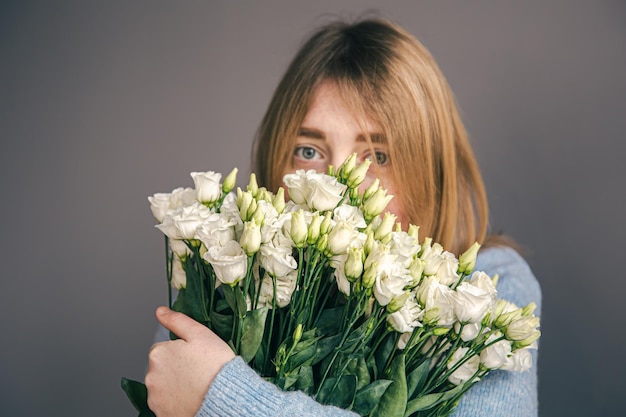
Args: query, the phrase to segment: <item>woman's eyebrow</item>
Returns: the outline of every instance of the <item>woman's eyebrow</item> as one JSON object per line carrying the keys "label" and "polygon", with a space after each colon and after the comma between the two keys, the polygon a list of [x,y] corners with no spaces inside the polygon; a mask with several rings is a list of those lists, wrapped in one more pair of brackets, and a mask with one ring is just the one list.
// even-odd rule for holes
{"label": "woman's eyebrow", "polygon": [[[387,141],[385,135],[381,133],[370,133],[369,136],[371,140],[372,143],[384,144],[388,142]],[[366,137],[365,135],[361,134],[357,137],[357,142],[367,142]]]}
{"label": "woman's eyebrow", "polygon": [[324,133],[321,131],[317,129],[311,128],[301,127],[298,132],[298,136],[306,137],[307,138],[323,140],[326,138]]}

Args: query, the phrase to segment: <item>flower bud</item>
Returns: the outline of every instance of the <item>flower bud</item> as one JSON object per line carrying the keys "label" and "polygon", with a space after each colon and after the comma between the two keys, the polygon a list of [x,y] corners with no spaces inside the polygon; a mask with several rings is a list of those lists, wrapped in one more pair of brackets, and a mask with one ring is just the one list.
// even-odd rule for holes
{"label": "flower bud", "polygon": [[347,180],[346,185],[350,188],[357,188],[364,180],[372,160],[365,159],[362,163],[354,168],[350,173]]}
{"label": "flower bud", "polygon": [[260,226],[253,220],[245,223],[242,234],[240,240],[240,246],[248,256],[252,256],[254,254],[259,250],[261,242],[261,233]]}
{"label": "flower bud", "polygon": [[265,187],[259,187],[257,193],[255,197],[257,201],[264,201],[271,202],[270,194],[269,193]]}
{"label": "flower bud", "polygon": [[376,279],[378,266],[378,262],[377,261],[373,261],[370,265],[365,271],[363,275],[362,281],[364,289],[365,288],[371,288],[374,286]]}
{"label": "flower bud", "polygon": [[384,240],[385,237],[389,236],[393,229],[397,216],[391,213],[387,212],[384,216],[382,221],[376,229],[374,233],[374,237],[379,240]]}
{"label": "flower bud", "polygon": [[320,235],[319,239],[317,240],[316,244],[317,250],[324,254],[328,247],[328,235],[326,234],[322,234],[324,235]]}
{"label": "flower bud", "polygon": [[420,282],[422,278],[422,274],[424,270],[424,261],[419,258],[415,258],[412,262],[409,267],[409,272],[413,278],[412,282],[412,286],[417,286]]}
{"label": "flower bud", "polygon": [[299,248],[303,248],[306,244],[308,231],[303,211],[301,210],[296,212],[292,212],[291,221],[290,235],[294,243],[295,247]]}
{"label": "flower bud", "polygon": [[294,345],[298,343],[301,339],[302,338],[303,328],[302,324],[298,324],[294,332],[293,339]]}
{"label": "flower bud", "polygon": [[314,212],[312,216],[311,222],[308,228],[307,243],[312,245],[317,241],[320,235],[320,228],[322,220],[318,212]]}
{"label": "flower bud", "polygon": [[284,188],[280,187],[274,197],[272,201],[272,204],[278,213],[279,214],[281,214],[284,210],[286,204],[285,203],[285,199]]}
{"label": "flower bud", "polygon": [[532,316],[536,308],[536,304],[533,302],[530,303],[522,308],[522,316]]}
{"label": "flower bud", "polygon": [[237,205],[239,209],[241,219],[245,219],[250,206],[254,200],[254,199],[251,193],[242,191],[239,188],[237,192],[238,194]]}
{"label": "flower bud", "polygon": [[527,347],[531,345],[537,340],[538,340],[542,333],[538,330],[533,331],[528,337],[522,340],[515,342],[515,346],[518,348],[522,348]]}
{"label": "flower bud", "polygon": [[349,281],[353,282],[360,277],[363,271],[363,249],[358,247],[354,247],[349,249],[347,259],[345,263],[345,274]]}
{"label": "flower bud", "polygon": [[390,201],[393,197],[392,195],[386,195],[386,190],[380,188],[369,198],[364,202],[362,210],[364,215],[366,219],[372,219],[378,215],[382,213],[387,206]]}
{"label": "flower bud", "polygon": [[480,245],[477,241],[472,246],[461,255],[459,259],[458,271],[457,272],[461,275],[465,274],[466,275],[471,273],[475,267],[476,261],[477,256]]}
{"label": "flower bud", "polygon": [[494,323],[494,327],[501,328],[509,326],[513,322],[522,318],[522,309],[517,309],[515,310],[501,314],[495,318]]}
{"label": "flower bud", "polygon": [[434,329],[433,330],[433,335],[438,337],[446,334],[452,329],[449,327],[438,327]]}
{"label": "flower bud", "polygon": [[342,163],[337,172],[337,177],[340,179],[346,180],[354,169],[355,168],[357,155],[356,153],[353,153]]}
{"label": "flower bud", "polygon": [[492,278],[492,280],[494,288],[498,287],[497,286],[497,284],[499,280],[499,274],[495,274]]}
{"label": "flower bud", "polygon": [[238,172],[238,168],[234,168],[231,172],[224,180],[222,184],[222,190],[224,194],[227,194],[231,192],[234,188],[236,184],[236,177]]}
{"label": "flower bud", "polygon": [[255,199],[252,199],[249,206],[244,218],[242,215],[242,220],[243,218],[245,222],[251,219],[257,210],[258,206],[258,205]]}
{"label": "flower bud", "polygon": [[257,182],[255,173],[251,173],[250,178],[249,184],[247,186],[247,191],[251,193],[255,198],[259,188]]}
{"label": "flower bud", "polygon": [[388,305],[387,306],[387,311],[391,314],[399,310],[403,307],[406,302],[406,300],[410,297],[411,293],[407,291],[404,292],[404,293],[397,297],[392,299]]}
{"label": "flower bud", "polygon": [[520,341],[528,338],[533,336],[534,332],[539,331],[535,328],[537,328],[539,324],[539,318],[534,316],[529,317],[522,317],[517,320],[512,321],[504,330],[507,339],[515,341]]}
{"label": "flower bud", "polygon": [[324,218],[321,223],[320,228],[320,234],[328,234],[331,228],[331,217],[329,216],[324,216]]}
{"label": "flower bud", "polygon": [[362,232],[366,234],[366,238],[365,242],[363,246],[364,252],[365,257],[366,257],[373,251],[376,244],[376,242],[374,238],[374,234],[370,226],[368,224],[368,227]]}
{"label": "flower bud", "polygon": [[418,238],[419,236],[419,226],[418,226],[411,224],[410,224],[408,228],[407,234],[414,239],[415,239],[415,243],[417,244],[419,240]]}
{"label": "flower bud", "polygon": [[380,181],[377,177],[372,183],[365,191],[363,195],[363,199],[366,200],[370,198],[379,188],[380,184]]}

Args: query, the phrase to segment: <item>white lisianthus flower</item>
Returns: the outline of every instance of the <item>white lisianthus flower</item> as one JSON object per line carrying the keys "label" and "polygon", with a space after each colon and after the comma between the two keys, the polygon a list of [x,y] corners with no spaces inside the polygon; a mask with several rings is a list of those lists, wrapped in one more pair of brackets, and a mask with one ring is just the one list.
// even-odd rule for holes
{"label": "white lisianthus flower", "polygon": [[381,306],[385,306],[391,302],[391,300],[401,296],[404,292],[405,287],[409,286],[412,280],[412,278],[408,270],[398,263],[394,263],[390,265],[378,264],[378,274],[377,274],[373,289],[373,293],[376,299]]}
{"label": "white lisianthus flower", "polygon": [[291,273],[292,271],[297,269],[297,263],[292,255],[291,246],[275,246],[271,244],[262,244],[257,256],[261,265],[267,272],[276,277],[282,277]]}
{"label": "white lisianthus flower", "polygon": [[[449,380],[452,384],[458,385],[462,384],[470,380],[477,372],[480,364],[480,356],[474,355],[460,366],[450,375]],[[465,357],[469,349],[466,347],[456,349],[447,365],[447,369],[452,369],[455,365]]]}
{"label": "white lisianthus flower", "polygon": [[155,219],[160,223],[161,223],[168,212],[171,208],[170,205],[170,201],[171,193],[157,193],[152,196],[148,197],[150,204],[151,211]]}
{"label": "white lisianthus flower", "polygon": [[355,229],[361,229],[366,227],[367,225],[362,212],[356,207],[352,206],[348,204],[343,204],[338,207],[334,209],[333,215],[333,219],[338,222],[344,222],[349,224]]}
{"label": "white lisianthus flower", "polygon": [[300,205],[305,205],[314,210],[319,211],[324,211],[333,210],[343,198],[343,194],[346,188],[346,186],[338,182],[335,177],[330,176],[318,173],[313,170],[298,170],[294,173],[285,175],[283,181],[287,188],[288,193],[291,200]]}
{"label": "white lisianthus flower", "polygon": [[190,205],[196,200],[195,195],[195,189],[178,187],[170,193],[158,193],[148,197],[151,207],[152,214],[159,223],[163,222],[164,219],[168,212],[181,208],[181,207]]}
{"label": "white lisianthus flower", "polygon": [[408,268],[413,261],[414,256],[420,251],[421,247],[414,238],[410,236],[405,232],[391,232],[391,239],[389,243],[391,253],[396,254],[398,261]]}
{"label": "white lisianthus flower", "polygon": [[[470,323],[463,325],[459,322],[454,323],[454,329],[458,335],[460,330],[460,337],[463,341],[467,342],[468,341],[473,340],[479,335],[481,328],[481,323]],[[462,330],[461,328],[462,325]]]}
{"label": "white lisianthus flower", "polygon": [[417,298],[425,311],[425,320],[432,324],[436,324],[440,326],[451,326],[455,321],[454,309],[451,300],[454,291],[447,286],[442,284],[434,276],[430,276],[425,278],[418,287],[416,291]]}
{"label": "white lisianthus flower", "polygon": [[458,268],[458,261],[456,257],[450,252],[444,251],[441,255],[442,260],[435,274],[439,280],[441,284],[450,286],[458,281],[460,277],[457,272]]}
{"label": "white lisianthus flower", "polygon": [[245,277],[247,270],[247,256],[237,241],[229,241],[223,246],[216,246],[210,247],[204,255],[204,259],[208,261],[212,266],[219,281],[224,284],[231,285],[236,284]]}
{"label": "white lisianthus flower", "polygon": [[191,176],[193,179],[195,185],[196,197],[201,203],[212,204],[220,198],[222,192],[222,188],[220,183],[222,174],[211,171],[205,172],[191,172]]}
{"label": "white lisianthus flower", "polygon": [[443,262],[442,252],[443,254],[443,248],[440,244],[436,243],[431,246],[431,238],[426,238],[422,246],[422,252],[420,257],[424,262],[424,275],[435,275],[439,269],[440,264]]}
{"label": "white lisianthus flower", "polygon": [[187,256],[192,254],[192,252],[187,245],[183,240],[174,239],[170,239],[169,244],[170,250],[179,258],[183,258]]}
{"label": "white lisianthus flower", "polygon": [[179,239],[190,240],[195,238],[196,230],[213,212],[205,206],[195,201],[192,205],[183,207],[173,211],[166,215],[162,223],[155,226],[171,239]]}
{"label": "white lisianthus flower", "polygon": [[490,293],[477,286],[472,285],[467,282],[462,282],[452,294],[451,301],[456,316],[459,321],[463,323],[480,323],[495,301],[493,294]]}
{"label": "white lisianthus flower", "polygon": [[[290,303],[292,295],[295,290],[297,282],[297,271],[294,271],[282,277],[274,278],[276,282],[276,305],[281,308],[286,306]],[[260,297],[264,300],[266,306],[271,307],[274,296],[274,279],[267,273],[266,273],[261,284],[261,292]]]}
{"label": "white lisianthus flower", "polygon": [[507,360],[505,364],[500,368],[508,371],[524,371],[529,369],[532,367],[533,363],[532,357],[529,349],[516,349],[513,353]]}
{"label": "white lisianthus flower", "polygon": [[345,254],[352,243],[357,241],[359,237],[359,232],[349,223],[342,221],[336,224],[331,230],[328,236],[328,248],[332,254],[336,255],[339,254]]}
{"label": "white lisianthus flower", "polygon": [[[483,350],[480,354],[480,362],[486,367],[490,369],[497,369],[506,364],[511,353],[511,343],[505,339],[492,344]],[[487,338],[485,345],[492,343],[493,341],[502,337],[500,332],[496,331]]]}
{"label": "white lisianthus flower", "polygon": [[424,313],[423,311],[417,302],[414,296],[412,296],[407,299],[402,307],[397,311],[389,315],[387,319],[393,329],[401,333],[405,333],[412,332],[415,327],[422,327],[422,323],[420,321]]}
{"label": "white lisianthus flower", "polygon": [[173,260],[172,265],[172,269],[171,286],[178,290],[186,288],[186,274],[183,268],[181,260],[176,256]]}
{"label": "white lisianthus flower", "polygon": [[340,292],[349,297],[351,293],[351,287],[350,282],[346,276],[344,267],[340,267],[334,270],[333,275],[336,281],[337,287]]}
{"label": "white lisianthus flower", "polygon": [[406,348],[407,344],[409,341],[412,334],[412,332],[407,332],[409,333],[402,333],[398,339],[397,347],[399,350],[403,350]]}
{"label": "white lisianthus flower", "polygon": [[491,294],[494,299],[494,301],[497,294],[496,286],[494,286],[493,281],[485,272],[481,271],[475,271],[471,276],[469,282],[472,285],[482,289],[482,290],[487,292]]}
{"label": "white lisianthus flower", "polygon": [[213,246],[222,246],[228,242],[236,239],[236,235],[235,226],[238,224],[231,214],[222,212],[223,213],[212,213],[196,230],[196,238],[202,242],[207,249]]}

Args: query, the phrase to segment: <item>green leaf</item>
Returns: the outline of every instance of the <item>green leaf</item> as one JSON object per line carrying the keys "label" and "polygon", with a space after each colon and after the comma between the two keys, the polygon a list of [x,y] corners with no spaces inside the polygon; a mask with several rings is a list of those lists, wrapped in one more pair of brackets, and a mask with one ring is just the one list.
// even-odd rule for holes
{"label": "green leaf", "polygon": [[251,311],[243,318],[242,333],[239,355],[247,362],[250,362],[255,355],[262,341],[265,328],[265,323],[268,311],[268,307],[263,307],[263,308]]}
{"label": "green leaf", "polygon": [[430,367],[431,359],[427,358],[423,363],[412,371],[407,377],[407,391],[409,399],[415,398],[415,396],[419,394],[423,387],[427,379]]}
{"label": "green leaf", "polygon": [[396,348],[395,341],[395,335],[390,333],[385,338],[385,339],[378,348],[374,355],[376,362],[378,373],[378,375],[383,375],[385,365],[388,359]]}
{"label": "green leaf", "polygon": [[338,334],[333,336],[327,337],[321,339],[317,342],[316,351],[315,357],[311,365],[313,365],[318,363],[328,356],[329,353],[333,352],[338,345],[341,340],[341,336],[342,335]]}
{"label": "green leaf", "polygon": [[147,402],[147,389],[143,383],[125,378],[121,378],[121,385],[122,388],[133,405],[138,412],[140,417],[155,417],[155,415],[149,408]]}
{"label": "green leaf", "polygon": [[230,339],[234,322],[233,323],[234,317],[231,315],[221,314],[214,311],[210,311],[211,326],[213,331],[222,339],[226,341]]}
{"label": "green leaf", "polygon": [[227,303],[230,308],[233,312],[235,315],[238,311],[236,297],[234,289],[229,285],[221,285],[222,292]]}
{"label": "green leaf", "polygon": [[318,330],[320,334],[333,334],[338,333],[339,329],[339,325],[341,322],[341,318],[344,307],[341,306],[333,308],[324,310],[315,324],[315,326]]}
{"label": "green leaf", "polygon": [[390,366],[389,379],[393,381],[391,385],[386,390],[378,404],[372,412],[372,417],[404,417],[407,403],[407,388],[405,370],[405,354],[400,354],[394,358]]}
{"label": "green leaf", "polygon": [[311,365],[311,364],[315,358],[317,351],[317,346],[316,348],[317,341],[314,339],[304,341],[300,341],[296,346],[291,354],[287,360],[285,367],[285,372],[291,372],[301,366],[306,365]]}
{"label": "green leaf", "polygon": [[354,374],[357,378],[357,391],[360,390],[369,384],[370,384],[370,373],[365,360],[361,355],[357,358],[352,359],[348,364],[347,371],[348,374]]}
{"label": "green leaf", "polygon": [[184,311],[181,311],[195,320],[201,323],[206,323],[207,312],[207,308],[204,301],[207,299],[205,287],[202,276],[198,272],[195,263],[197,259],[196,257],[187,257],[183,265],[186,275],[186,294],[184,300]]}
{"label": "green leaf", "polygon": [[236,286],[238,287],[233,288],[235,293],[236,303],[237,307],[238,317],[242,319],[246,316],[247,311],[247,307],[246,298],[243,291],[240,287]]}
{"label": "green leaf", "polygon": [[352,375],[343,375],[338,378],[333,377],[325,380],[316,399],[320,402],[324,404],[334,405],[343,409],[348,409],[353,403],[356,392],[356,376]]}
{"label": "green leaf", "polygon": [[420,411],[429,409],[442,403],[452,398],[463,389],[464,385],[462,384],[450,390],[445,392],[429,394],[417,398],[408,402],[406,408],[405,416],[409,416],[413,413]]}
{"label": "green leaf", "polygon": [[314,380],[313,370],[311,366],[301,366],[295,386],[296,389],[305,393],[308,395],[312,394],[315,387]]}
{"label": "green leaf", "polygon": [[369,415],[377,404],[379,403],[380,399],[392,381],[383,379],[379,379],[368,385],[356,394],[354,402],[353,410],[362,416]]}

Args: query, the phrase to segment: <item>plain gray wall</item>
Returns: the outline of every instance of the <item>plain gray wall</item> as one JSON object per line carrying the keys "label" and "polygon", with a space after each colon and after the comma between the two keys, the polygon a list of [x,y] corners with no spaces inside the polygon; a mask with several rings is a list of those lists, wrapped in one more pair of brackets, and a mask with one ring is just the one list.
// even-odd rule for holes
{"label": "plain gray wall", "polygon": [[543,416],[621,415],[625,384],[624,277],[626,114],[626,8],[623,1],[330,1],[201,2],[197,1],[40,2],[3,0],[0,4],[0,203],[2,284],[0,310],[0,414],[4,416],[130,416],[135,414],[118,385],[121,375],[141,380],[155,327],[154,308],[166,301],[162,235],[154,228],[146,196],[193,183],[187,174],[193,170],[229,171],[234,166],[242,167],[241,182],[245,180],[251,141],[270,97],[287,64],[307,34],[331,15],[353,17],[373,9],[405,26],[432,51],[455,91],[485,176],[491,201],[493,229],[506,231],[528,249],[527,258],[543,286],[544,300],[540,357],[540,411]]}

